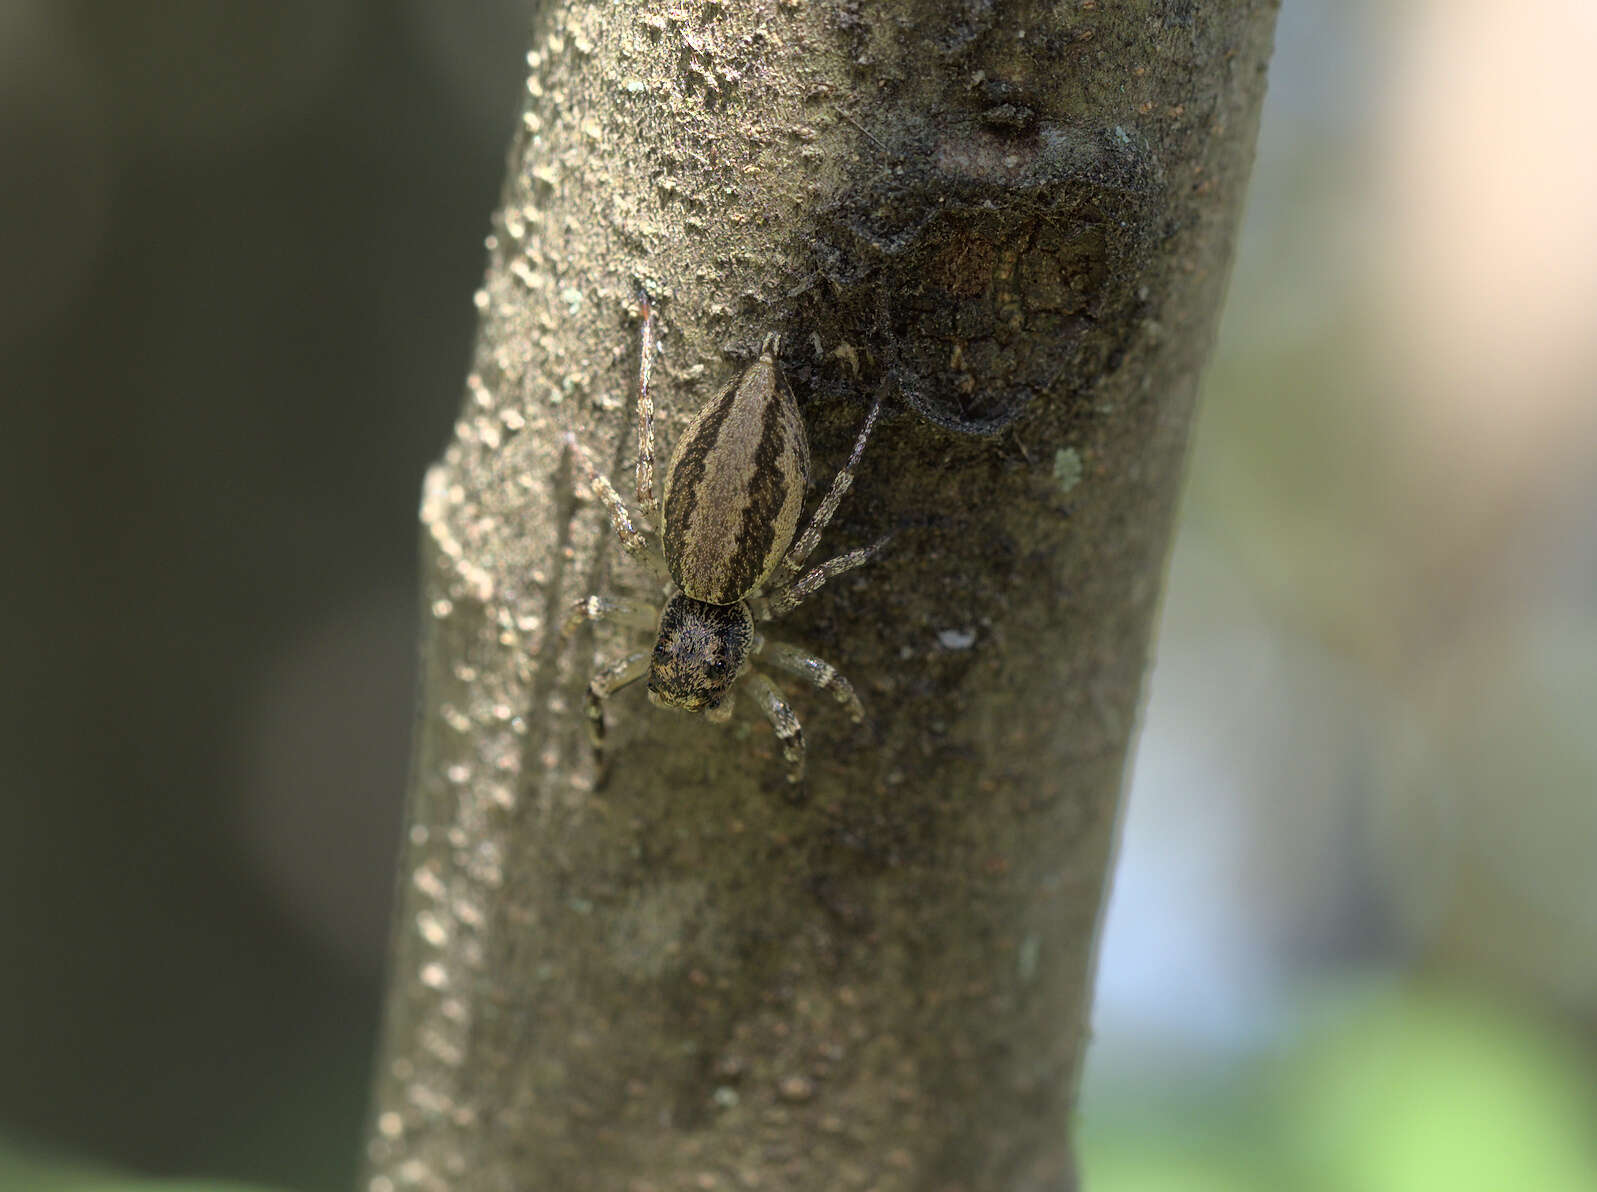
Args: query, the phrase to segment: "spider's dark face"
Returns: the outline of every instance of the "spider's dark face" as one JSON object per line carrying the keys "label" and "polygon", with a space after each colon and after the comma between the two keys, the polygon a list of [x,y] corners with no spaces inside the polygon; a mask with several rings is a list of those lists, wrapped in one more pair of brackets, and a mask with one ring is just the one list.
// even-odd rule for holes
{"label": "spider's dark face", "polygon": [[648,679],[649,700],[658,706],[697,712],[712,712],[724,702],[744,667],[753,635],[753,618],[747,604],[711,605],[678,593],[670,598],[662,611]]}

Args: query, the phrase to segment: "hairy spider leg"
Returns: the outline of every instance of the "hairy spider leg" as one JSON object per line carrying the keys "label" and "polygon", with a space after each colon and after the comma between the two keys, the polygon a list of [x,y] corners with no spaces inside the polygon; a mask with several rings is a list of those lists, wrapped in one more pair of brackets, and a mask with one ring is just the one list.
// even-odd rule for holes
{"label": "hairy spider leg", "polygon": [[829,489],[803,533],[793,545],[779,565],[778,588],[789,587],[816,546],[822,533],[835,514],[843,497],[849,490],[865,446],[880,413],[881,399],[879,394],[874,401],[857,438],[848,461],[835,477]]}
{"label": "hairy spider leg", "polygon": [[622,499],[608,479],[599,471],[589,453],[572,432],[565,433],[566,442],[586,474],[593,493],[607,510],[612,525],[625,551],[645,566],[655,578],[664,581],[666,577],[665,561],[655,552],[648,550],[648,537],[636,527]]}
{"label": "hairy spider leg", "polygon": [[795,786],[803,781],[805,766],[805,746],[800,722],[774,682],[760,671],[751,668],[746,674],[746,683],[750,694],[772,725],[788,766],[787,781]]}
{"label": "hairy spider leg", "polygon": [[602,786],[608,776],[607,763],[604,752],[605,727],[603,701],[621,689],[643,677],[649,670],[651,651],[641,651],[629,655],[595,672],[589,684],[586,699],[586,713],[596,772],[596,786]]}
{"label": "hairy spider leg", "polygon": [[832,578],[863,565],[890,540],[891,535],[885,535],[872,544],[847,552],[809,570],[790,585],[772,596],[767,605],[769,618],[780,617],[799,605]]}
{"label": "hairy spider leg", "polygon": [[638,456],[636,468],[636,501],[645,514],[654,517],[658,527],[660,512],[655,493],[654,404],[649,388],[656,341],[655,337],[652,305],[646,293],[641,296],[640,367],[637,411],[638,427]]}
{"label": "hairy spider leg", "polygon": [[829,663],[815,655],[796,646],[759,637],[750,653],[770,665],[807,682],[822,690],[829,691],[846,710],[855,723],[862,723],[865,717],[864,709],[851,684]]}
{"label": "hairy spider leg", "polygon": [[562,626],[562,636],[570,636],[581,623],[610,621],[629,628],[654,629],[658,620],[658,611],[644,602],[626,599],[592,595],[575,602]]}

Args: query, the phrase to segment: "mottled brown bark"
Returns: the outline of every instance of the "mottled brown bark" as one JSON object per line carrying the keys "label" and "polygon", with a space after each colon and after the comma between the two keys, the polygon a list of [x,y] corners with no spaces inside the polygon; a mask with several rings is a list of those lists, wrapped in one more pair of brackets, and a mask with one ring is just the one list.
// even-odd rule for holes
{"label": "mottled brown bark", "polygon": [[[527,110],[492,238],[476,358],[455,440],[428,479],[423,507],[427,637],[403,886],[370,1152],[372,1189],[1065,1189],[1074,1185],[1067,1130],[1090,1004],[1092,953],[1200,369],[1213,336],[1246,181],[1275,13],[1269,0],[891,3],[687,2],[548,5],[536,19]],[[652,708],[637,689],[610,701],[612,779],[596,792],[581,722],[581,689],[595,659],[647,644],[609,626],[562,641],[558,623],[573,598],[646,588],[573,475],[559,435],[572,428],[628,491],[637,290],[655,297],[664,343],[654,374],[664,447],[776,330],[824,482],[842,460],[872,392],[885,383],[890,404],[819,557],[896,532],[877,562],[832,584],[780,628],[855,679],[873,722],[856,731],[825,694],[792,690],[812,747],[808,802],[789,802],[770,728],[746,708],[725,728]]]}

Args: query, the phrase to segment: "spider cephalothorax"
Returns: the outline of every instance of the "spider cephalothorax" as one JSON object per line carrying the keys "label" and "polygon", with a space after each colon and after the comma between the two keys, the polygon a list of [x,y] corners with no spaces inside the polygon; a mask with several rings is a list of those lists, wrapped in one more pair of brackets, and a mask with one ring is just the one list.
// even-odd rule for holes
{"label": "spider cephalothorax", "polygon": [[572,435],[568,440],[587,471],[594,494],[603,502],[625,550],[670,583],[670,595],[659,612],[640,602],[593,595],[579,602],[567,622],[568,633],[583,620],[611,620],[656,631],[656,646],[598,669],[588,685],[588,714],[599,771],[603,778],[603,699],[647,674],[651,702],[725,721],[731,714],[734,689],[745,689],[772,723],[788,762],[790,782],[802,781],[805,754],[799,721],[775,684],[754,663],[763,662],[832,692],[857,723],[865,714],[849,683],[824,661],[797,647],[767,640],[754,624],[784,615],[832,578],[866,562],[886,538],[805,571],[803,566],[846,493],[880,409],[873,403],[851,454],[801,536],[798,527],[808,480],[809,450],[802,417],[775,357],[776,338],[768,338],[760,356],[733,384],[702,408],[677,443],[666,469],[663,502],[655,500],[653,408],[648,385],[654,347],[652,312],[646,298],[642,305],[642,359],[639,379],[637,501],[659,521],[660,552],[654,553],[613,486],[600,474]]}
{"label": "spider cephalothorax", "polygon": [[746,666],[755,628],[751,611],[745,603],[714,605],[677,593],[669,598],[662,611],[648,676],[649,697],[656,706],[708,713],[719,710]]}

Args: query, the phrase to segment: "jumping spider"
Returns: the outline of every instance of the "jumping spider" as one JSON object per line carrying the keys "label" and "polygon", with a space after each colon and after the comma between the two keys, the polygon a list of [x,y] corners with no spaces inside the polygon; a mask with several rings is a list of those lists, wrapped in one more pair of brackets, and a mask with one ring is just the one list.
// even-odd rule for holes
{"label": "jumping spider", "polygon": [[672,453],[664,474],[663,501],[655,500],[653,408],[649,385],[654,336],[652,311],[646,297],[642,302],[636,503],[659,527],[660,552],[653,552],[616,491],[569,432],[567,439],[625,550],[667,586],[663,607],[595,595],[578,602],[564,625],[568,635],[583,621],[608,621],[657,632],[654,647],[600,667],[588,683],[587,713],[600,783],[605,778],[603,700],[647,674],[649,699],[657,706],[700,713],[716,723],[727,722],[733,711],[732,691],[739,682],[771,722],[787,762],[789,783],[802,782],[805,758],[800,723],[776,684],[752,663],[754,658],[831,692],[857,724],[865,713],[851,686],[829,663],[795,646],[767,639],[754,625],[789,612],[829,580],[864,563],[886,542],[886,537],[804,571],[803,566],[845,495],[880,410],[879,395],[867,415],[850,455],[802,535],[795,540],[808,480],[809,450],[803,420],[776,359],[778,339],[768,335],[758,360],[696,415]]}

